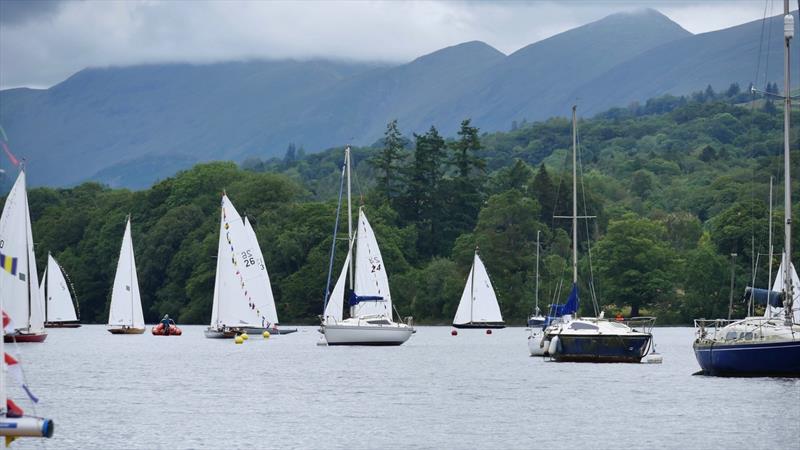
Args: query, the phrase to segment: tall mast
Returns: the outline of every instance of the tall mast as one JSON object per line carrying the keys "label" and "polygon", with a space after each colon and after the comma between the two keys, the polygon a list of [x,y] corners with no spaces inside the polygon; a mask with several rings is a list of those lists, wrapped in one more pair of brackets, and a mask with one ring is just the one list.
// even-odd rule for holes
{"label": "tall mast", "polygon": [[538,301],[539,279],[539,264],[540,242],[540,230],[537,230],[537,241],[536,264],[536,278],[535,282],[536,286],[535,295],[535,308],[534,312],[537,316],[539,313]]}
{"label": "tall mast", "polygon": [[769,222],[768,245],[768,270],[767,289],[769,290],[773,289],[772,283],[773,283],[772,273],[773,245],[772,240],[773,236],[773,178],[771,175],[770,179],[769,196]]}
{"label": "tall mast", "polygon": [[784,38],[785,42],[784,51],[784,94],[785,98],[784,109],[784,196],[785,222],[785,252],[786,264],[784,264],[784,273],[785,293],[784,308],[787,321],[792,321],[793,285],[792,287],[791,264],[792,249],[791,238],[792,208],[790,166],[790,147],[789,143],[790,133],[791,98],[790,57],[790,42],[794,34],[794,19],[789,10],[789,0],[784,0]]}
{"label": "tall mast", "polygon": [[[353,233],[352,224],[351,192],[351,181],[350,177],[351,171],[351,166],[350,154],[351,150],[349,144],[345,150],[345,158],[347,181],[347,195],[348,217],[348,245],[352,248]],[[349,280],[350,289],[354,290],[353,273],[353,258],[350,259]]]}
{"label": "tall mast", "polygon": [[[131,248],[129,254],[129,282],[130,288],[129,290],[130,294],[131,316],[131,328],[134,324],[134,304],[133,287],[133,254],[132,239],[132,235],[130,235],[130,244]],[[130,229],[130,224],[131,218],[130,213],[127,218],[126,229],[126,233],[133,233]]]}
{"label": "tall mast", "polygon": [[477,261],[478,255],[478,248],[476,247],[474,256],[473,260],[472,271],[470,278],[470,318],[470,322],[473,322],[473,310],[475,298],[474,297],[474,292],[475,270],[475,266]]}
{"label": "tall mast", "polygon": [[572,263],[573,269],[573,284],[577,284],[578,280],[577,257],[577,218],[577,172],[576,168],[577,164],[577,160],[576,156],[577,152],[577,134],[576,129],[577,125],[576,116],[576,110],[577,106],[573,104],[572,111],[572,137],[573,143],[572,168],[573,170],[572,185],[573,196],[572,201],[572,215],[573,225],[572,223],[573,241]]}

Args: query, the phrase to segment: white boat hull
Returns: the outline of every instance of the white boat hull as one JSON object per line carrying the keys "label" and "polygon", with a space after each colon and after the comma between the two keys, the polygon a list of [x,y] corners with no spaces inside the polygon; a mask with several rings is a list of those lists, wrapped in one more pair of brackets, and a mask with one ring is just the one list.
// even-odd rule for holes
{"label": "white boat hull", "polygon": [[400,345],[407,341],[411,336],[413,332],[413,328],[403,324],[394,324],[382,326],[360,325],[322,325],[320,331],[324,335],[328,345],[360,345],[383,346],[395,346]]}
{"label": "white boat hull", "polygon": [[529,352],[531,356],[544,356],[546,348],[542,345],[543,333],[540,332],[535,334],[531,334],[528,338],[528,344]]}

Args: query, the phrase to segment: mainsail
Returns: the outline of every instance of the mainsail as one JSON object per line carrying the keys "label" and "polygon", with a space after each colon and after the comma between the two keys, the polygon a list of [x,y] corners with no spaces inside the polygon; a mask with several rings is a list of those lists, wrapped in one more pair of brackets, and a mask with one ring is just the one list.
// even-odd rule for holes
{"label": "mainsail", "polygon": [[211,324],[212,328],[235,327],[265,327],[267,320],[261,309],[265,302],[258,297],[266,294],[258,292],[264,288],[257,283],[258,278],[256,268],[257,263],[243,219],[226,195],[222,195],[221,214],[216,274]]}
{"label": "mainsail", "polygon": [[359,210],[358,228],[356,238],[355,279],[354,293],[350,300],[352,317],[361,317],[371,315],[382,315],[392,318],[392,304],[388,281],[382,257],[373,231],[363,210]]}
{"label": "mainsail", "polygon": [[503,321],[498,302],[487,272],[477,252],[474,257],[473,266],[468,277],[453,323],[457,325],[471,323],[501,322]]}
{"label": "mainsail", "polygon": [[145,325],[143,315],[131,233],[131,225],[130,218],[128,218],[125,229],[113,286],[108,325],[115,326],[125,326],[133,328],[144,328]]}
{"label": "mainsail", "polygon": [[253,302],[260,316],[261,314],[269,324],[275,324],[279,323],[273,294],[266,264],[255,233],[247,217],[244,218],[244,225],[248,240],[248,248],[243,252],[250,252],[246,261],[245,259],[245,271],[252,273],[252,276],[248,275],[248,279],[252,279],[254,286]]}
{"label": "mainsail", "polygon": [[7,198],[0,219],[0,264],[3,288],[0,292],[7,313],[18,330],[26,330],[31,333],[39,333],[44,331],[44,314],[43,299],[40,293],[32,236],[26,189],[25,171],[21,171]]}
{"label": "mainsail", "polygon": [[72,297],[62,271],[56,260],[48,253],[48,261],[43,278],[43,293],[46,293],[46,322],[69,322],[78,320]]}

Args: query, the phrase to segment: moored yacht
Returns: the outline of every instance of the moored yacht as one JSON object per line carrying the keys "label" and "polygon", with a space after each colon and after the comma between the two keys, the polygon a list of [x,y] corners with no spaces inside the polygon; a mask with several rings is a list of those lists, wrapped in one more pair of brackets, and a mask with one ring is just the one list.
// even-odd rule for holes
{"label": "moored yacht", "polygon": [[[319,330],[323,337],[321,343],[329,345],[366,345],[383,346],[400,345],[407,341],[414,331],[410,323],[394,322],[393,317],[393,308],[386,270],[375,235],[362,208],[359,209],[357,229],[354,237],[352,231],[350,187],[350,147],[345,149],[345,163],[343,169],[333,237],[322,321]],[[347,182],[348,224],[348,251],[341,271],[331,292],[330,285],[333,272],[336,242],[345,178]],[[351,317],[343,319],[346,286],[348,282],[348,274],[351,288],[347,301]]]}
{"label": "moored yacht", "polygon": [[573,172],[572,195],[572,286],[570,294],[565,304],[552,305],[544,330],[532,328],[528,340],[529,353],[533,356],[549,356],[552,360],[562,362],[616,362],[639,363],[652,347],[652,328],[656,318],[633,318],[628,321],[610,321],[601,314],[592,318],[577,317],[577,313],[580,300],[578,284],[577,245],[577,221],[579,217],[577,213],[577,130],[576,107],[572,106],[573,142],[572,166]]}

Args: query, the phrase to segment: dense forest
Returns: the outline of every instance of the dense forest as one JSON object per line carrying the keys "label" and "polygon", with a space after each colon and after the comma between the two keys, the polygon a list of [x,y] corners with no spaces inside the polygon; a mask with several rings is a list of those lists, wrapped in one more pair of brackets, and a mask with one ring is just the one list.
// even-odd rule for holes
{"label": "dense forest", "polygon": [[[579,222],[579,247],[583,313],[594,314],[591,292],[606,314],[653,314],[661,324],[690,322],[692,318],[727,316],[732,253],[736,253],[734,294],[736,315],[745,314],[740,299],[746,285],[766,286],[770,177],[775,176],[774,198],[782,199],[782,113],[770,102],[750,102],[750,95],[733,85],[723,93],[707,90],[683,97],[666,96],[579,120],[579,214],[595,217]],[[476,247],[485,261],[507,322],[521,325],[533,308],[536,284],[537,233],[540,237],[539,294],[541,308],[565,298],[570,280],[570,221],[556,217],[571,214],[571,122],[565,118],[553,118],[543,122],[511,124],[511,131],[485,134],[464,119],[456,137],[445,139],[433,126],[425,134],[405,136],[396,120],[388,123],[385,138],[370,147],[353,148],[355,202],[366,210],[381,246],[397,310],[423,323],[448,323],[452,320]],[[224,190],[236,206],[253,223],[265,257],[282,323],[314,323],[322,308],[343,155],[343,147],[311,155],[291,144],[282,159],[244,161],[241,167],[228,161],[200,164],[141,191],[116,190],[90,182],[66,189],[35,188],[29,194],[38,266],[42,271],[48,251],[56,257],[73,281],[83,323],[106,323],[111,286],[126,216],[132,214],[133,237],[145,316],[150,323],[166,312],[182,323],[207,323],[210,316],[215,272],[220,196]],[[775,200],[775,272],[782,241],[782,205]]]}

